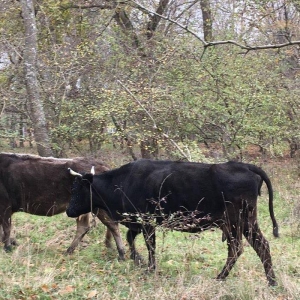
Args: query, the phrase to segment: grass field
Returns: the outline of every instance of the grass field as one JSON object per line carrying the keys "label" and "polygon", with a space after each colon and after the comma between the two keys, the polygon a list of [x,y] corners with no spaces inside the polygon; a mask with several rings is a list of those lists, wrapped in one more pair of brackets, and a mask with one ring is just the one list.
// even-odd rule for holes
{"label": "grass field", "polygon": [[[263,195],[259,199],[259,224],[270,244],[274,267],[278,282],[278,287],[268,287],[262,264],[253,249],[244,241],[245,251],[225,282],[213,279],[223,267],[227,253],[226,244],[221,242],[221,230],[209,231],[199,234],[190,234],[166,231],[158,228],[157,249],[157,271],[152,274],[147,274],[144,267],[136,267],[129,258],[124,262],[117,261],[117,249],[106,249],[103,243],[105,228],[99,222],[85,238],[78,250],[72,256],[66,256],[64,252],[72,241],[75,230],[75,221],[63,214],[48,218],[19,213],[13,215],[13,232],[20,244],[10,254],[1,250],[0,259],[0,299],[161,299],[178,299],[182,300],[193,299],[220,299],[224,300],[239,299],[274,299],[278,300],[291,299],[300,299],[300,197],[299,193],[300,183],[300,172],[299,161],[271,161],[264,164],[264,168],[271,178],[275,193],[275,214],[280,227],[280,239],[275,239],[272,235],[272,225],[269,215],[266,188],[263,189]],[[137,241],[137,247],[146,259],[147,251],[141,236]],[[125,228],[121,227],[124,240]]]}

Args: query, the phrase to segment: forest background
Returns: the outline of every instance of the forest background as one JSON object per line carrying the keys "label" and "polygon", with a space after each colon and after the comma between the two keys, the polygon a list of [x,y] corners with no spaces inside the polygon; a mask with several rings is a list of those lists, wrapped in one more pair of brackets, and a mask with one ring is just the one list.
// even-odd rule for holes
{"label": "forest background", "polygon": [[151,1],[8,1],[2,0],[0,7],[0,91],[1,99],[0,142],[5,147],[8,143],[12,147],[37,146],[36,151],[42,156],[97,155],[102,149],[118,149],[129,155],[131,159],[165,157],[199,160],[203,159],[203,148],[214,160],[240,158],[253,148],[272,156],[296,155],[300,141],[299,95],[300,79],[300,1],[214,1],[210,0],[192,1],[169,0]]}
{"label": "forest background", "polygon": [[[271,178],[274,188],[274,208],[281,235],[279,239],[272,238],[266,191],[258,202],[259,222],[270,244],[279,287],[271,288],[267,286],[260,261],[252,249],[245,244],[245,252],[225,283],[214,280],[226,257],[226,245],[222,243],[220,231],[209,231],[201,235],[166,232],[158,228],[157,249],[158,269],[153,275],[145,275],[143,268],[138,268],[128,259],[124,262],[118,262],[115,248],[109,251],[98,240],[104,233],[104,226],[98,226],[89,233],[75,255],[66,257],[64,253],[74,235],[75,223],[63,214],[49,218],[30,215],[20,212],[13,215],[14,232],[20,244],[12,253],[0,252],[0,299],[217,299],[228,300],[243,299],[300,299],[299,281],[300,205],[299,191],[300,157],[300,1],[234,0],[141,0],[137,1],[65,0],[0,0],[0,151],[24,152],[56,157],[99,156],[111,167],[142,157],[216,162],[234,159],[255,163],[263,167]],[[138,247],[145,255],[147,251],[142,240],[138,240]]]}

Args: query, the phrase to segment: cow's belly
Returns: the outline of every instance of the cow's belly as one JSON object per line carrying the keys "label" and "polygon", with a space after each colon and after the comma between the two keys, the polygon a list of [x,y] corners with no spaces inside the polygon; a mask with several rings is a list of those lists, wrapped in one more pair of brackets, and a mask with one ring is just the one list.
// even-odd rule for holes
{"label": "cow's belly", "polygon": [[66,205],[58,205],[58,204],[54,202],[50,203],[49,202],[45,203],[36,202],[34,203],[25,203],[19,210],[30,214],[42,216],[52,216],[57,214],[62,213],[66,211]]}
{"label": "cow's belly", "polygon": [[[124,222],[122,219],[121,224],[122,224],[131,230],[136,231],[140,231],[144,225],[149,224],[155,223],[163,227],[173,230],[192,233],[200,232],[209,229],[213,227],[220,227],[224,222],[223,213],[207,214],[203,213],[198,215],[191,213],[189,214],[183,213],[179,211],[179,212],[163,217],[158,217],[154,215],[147,214],[144,218],[140,216],[137,220],[135,217],[127,218]],[[142,222],[139,220],[142,219]]]}
{"label": "cow's belly", "polygon": [[223,223],[222,214],[203,214],[197,215],[193,213],[185,214],[179,212],[168,217],[169,218],[160,219],[159,223],[164,227],[174,230],[178,231],[194,233],[203,231],[209,229],[213,227],[219,227]]}

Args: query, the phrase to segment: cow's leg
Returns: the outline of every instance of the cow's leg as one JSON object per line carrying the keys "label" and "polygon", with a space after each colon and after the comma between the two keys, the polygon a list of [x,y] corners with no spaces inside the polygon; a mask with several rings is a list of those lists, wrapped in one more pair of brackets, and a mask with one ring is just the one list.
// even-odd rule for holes
{"label": "cow's leg", "polygon": [[125,250],[121,236],[119,228],[118,223],[112,220],[109,216],[105,210],[98,209],[96,212],[97,217],[98,217],[103,224],[107,226],[107,230],[105,238],[105,242],[106,246],[110,248],[111,246],[111,236],[113,236],[115,240],[117,248],[119,255],[119,260],[125,260]]}
{"label": "cow's leg", "polygon": [[6,210],[3,215],[2,220],[2,226],[3,230],[2,241],[4,244],[4,250],[8,252],[12,251],[12,245],[10,237],[11,229],[11,212],[10,210]]}
{"label": "cow's leg", "polygon": [[2,221],[1,219],[0,226],[0,238],[3,243],[4,240],[4,235],[2,223]]}
{"label": "cow's leg", "polygon": [[136,265],[140,265],[144,263],[144,261],[142,257],[137,251],[135,247],[135,241],[134,243],[136,236],[141,232],[139,231],[134,231],[129,229],[126,236],[128,244],[129,244],[130,252],[130,258],[133,259]]}
{"label": "cow's leg", "polygon": [[231,269],[232,269],[238,258],[243,252],[243,248],[242,244],[240,228],[238,225],[234,225],[236,226],[230,226],[230,232],[223,228],[223,234],[225,234],[227,240],[228,250],[228,255],[226,263],[221,272],[217,277],[217,279],[225,279],[228,275]]}
{"label": "cow's leg", "polygon": [[75,249],[82,240],[85,235],[89,230],[90,229],[89,222],[89,213],[81,215],[77,219],[76,217],[77,229],[76,234],[70,246],[67,250],[67,254],[71,254],[73,253]]}
{"label": "cow's leg", "polygon": [[275,275],[273,270],[269,244],[263,235],[257,223],[256,215],[255,211],[252,216],[250,211],[249,216],[249,220],[248,224],[245,224],[244,232],[243,233],[249,243],[254,249],[259,257],[264,267],[266,275],[269,285],[273,286],[277,285],[275,278]]}
{"label": "cow's leg", "polygon": [[106,230],[105,238],[104,242],[106,247],[108,248],[112,248],[113,247],[112,244],[111,239],[112,241],[113,236],[110,230]]}
{"label": "cow's leg", "polygon": [[[4,241],[4,233],[2,223],[0,226],[0,239],[3,243]],[[14,246],[17,246],[18,244],[16,238],[12,237],[10,237],[10,244]]]}
{"label": "cow's leg", "polygon": [[155,257],[155,249],[156,245],[155,232],[155,227],[146,225],[148,226],[146,226],[143,227],[143,233],[146,244],[148,251],[149,260],[148,267],[149,271],[154,270],[155,270],[156,266]]}

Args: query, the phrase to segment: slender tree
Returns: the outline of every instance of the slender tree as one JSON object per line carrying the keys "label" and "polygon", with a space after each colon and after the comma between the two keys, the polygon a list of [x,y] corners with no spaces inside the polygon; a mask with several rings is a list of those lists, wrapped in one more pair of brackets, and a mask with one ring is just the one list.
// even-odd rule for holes
{"label": "slender tree", "polygon": [[203,24],[203,28],[204,40],[207,41],[211,41],[213,40],[212,29],[212,15],[210,5],[210,0],[201,0],[200,2],[202,13]]}
{"label": "slender tree", "polygon": [[40,95],[38,78],[37,77],[37,69],[36,65],[37,61],[37,54],[38,50],[37,45],[37,29],[35,17],[33,1],[31,0],[21,0],[22,14],[24,20],[25,38],[24,57],[23,55],[26,87],[28,99],[30,104],[30,109],[31,113],[30,115],[33,125],[38,154],[42,156],[51,156],[52,154],[48,132],[46,125],[46,121],[43,106]]}

